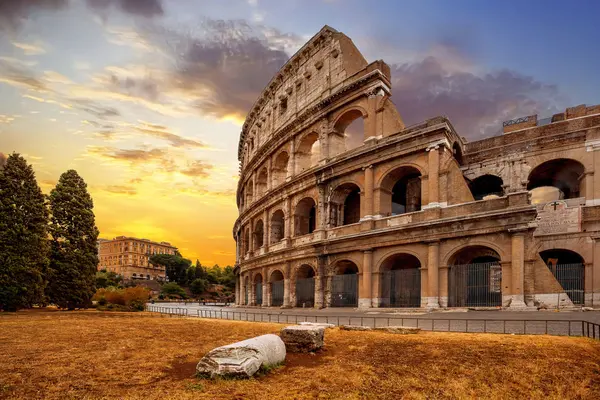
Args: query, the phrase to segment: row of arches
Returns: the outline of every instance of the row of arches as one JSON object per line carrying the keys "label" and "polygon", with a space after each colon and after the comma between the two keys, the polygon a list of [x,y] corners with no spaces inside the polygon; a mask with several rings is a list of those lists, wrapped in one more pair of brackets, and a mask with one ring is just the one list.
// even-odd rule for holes
{"label": "row of arches", "polygon": [[[580,197],[581,193],[580,183],[585,171],[584,167],[579,161],[561,158],[547,161],[535,167],[528,175],[528,181],[526,189],[531,192],[533,204]],[[499,197],[504,195],[504,183],[501,177],[489,174],[485,174],[474,179],[468,182],[472,194],[475,200],[481,200],[494,197]]]}
{"label": "row of arches", "polygon": [[[470,246],[459,251],[450,258],[448,268],[448,307],[502,307],[502,269],[500,255],[494,250],[485,246]],[[421,288],[421,263],[416,256],[406,253],[397,253],[388,257],[382,262],[378,277],[379,292],[377,296],[379,307],[422,307]],[[584,260],[580,255],[572,251],[563,249],[553,249],[540,252],[540,256],[574,304],[584,304]],[[359,267],[351,260],[341,260],[336,262],[326,279],[325,304],[332,307],[357,307],[359,296]],[[249,304],[248,297],[252,290],[254,297],[254,304],[262,305],[280,306],[284,304],[284,274],[276,268],[270,275],[267,281],[270,304],[263,296],[263,276],[259,273],[255,274],[252,283],[245,277],[245,304]],[[297,307],[314,307],[316,296],[316,271],[310,264],[304,264],[296,269],[292,287],[291,305]]]}
{"label": "row of arches", "polygon": [[245,185],[241,198],[241,206],[249,204],[255,199],[261,198],[265,194],[269,187],[268,181],[271,180],[271,187],[276,187],[282,184],[293,175],[300,173],[315,166],[323,157],[323,146],[321,142],[325,137],[328,142],[325,147],[329,158],[362,146],[364,137],[364,118],[367,114],[361,109],[355,108],[347,111],[340,116],[333,125],[333,130],[322,135],[314,131],[304,134],[298,142],[292,155],[289,150],[281,150],[273,159],[270,174],[267,165],[263,166],[258,170],[255,180],[251,179]]}

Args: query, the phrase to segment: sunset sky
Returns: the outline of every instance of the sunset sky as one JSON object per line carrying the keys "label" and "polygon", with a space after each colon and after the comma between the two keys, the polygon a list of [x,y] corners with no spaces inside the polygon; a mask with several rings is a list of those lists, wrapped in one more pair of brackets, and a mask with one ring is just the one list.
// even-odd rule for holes
{"label": "sunset sky", "polygon": [[442,114],[449,117],[461,135],[473,140],[499,133],[503,121],[537,112],[542,118],[574,104],[600,104],[600,53],[598,49],[600,1],[454,1],[247,0],[0,0],[0,153],[21,152],[34,167],[43,192],[49,192],[62,172],[74,168],[83,176],[94,199],[97,224],[102,238],[128,235],[173,243],[187,257],[205,264],[234,264],[235,246],[231,232],[237,213],[235,194],[238,173],[237,142],[245,114],[271,77],[304,42],[327,24],[351,37],[369,61],[383,59],[393,68],[393,100],[407,125]]}

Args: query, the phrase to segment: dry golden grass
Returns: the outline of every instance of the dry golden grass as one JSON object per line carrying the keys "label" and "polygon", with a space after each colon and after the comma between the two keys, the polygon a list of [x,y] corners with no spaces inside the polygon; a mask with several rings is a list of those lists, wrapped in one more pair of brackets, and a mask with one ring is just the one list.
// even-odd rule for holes
{"label": "dry golden grass", "polygon": [[193,377],[196,363],[206,352],[215,347],[261,334],[278,332],[282,325],[162,317],[140,314],[101,313],[93,312],[22,312],[17,316],[0,316],[0,398],[97,399],[101,398],[148,399],[298,399],[310,398],[343,399],[376,398],[385,399],[460,398],[511,399],[517,398],[600,399],[600,343],[588,339],[544,336],[511,336],[484,334],[425,333],[405,336],[376,332],[327,331],[325,350],[316,355],[288,354],[285,366],[275,369],[264,377],[243,381],[220,380],[216,381],[200,380]]}

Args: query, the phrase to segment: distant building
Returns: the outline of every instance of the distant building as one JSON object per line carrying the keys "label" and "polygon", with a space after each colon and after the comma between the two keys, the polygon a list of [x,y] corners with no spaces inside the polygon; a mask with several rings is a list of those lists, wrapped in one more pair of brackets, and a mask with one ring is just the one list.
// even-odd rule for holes
{"label": "distant building", "polygon": [[99,261],[98,270],[105,270],[117,273],[125,279],[166,280],[165,266],[154,266],[149,263],[149,259],[152,255],[159,254],[174,254],[178,249],[167,242],[156,242],[145,239],[139,239],[131,237],[119,236],[111,240],[103,239],[98,239],[99,255]]}

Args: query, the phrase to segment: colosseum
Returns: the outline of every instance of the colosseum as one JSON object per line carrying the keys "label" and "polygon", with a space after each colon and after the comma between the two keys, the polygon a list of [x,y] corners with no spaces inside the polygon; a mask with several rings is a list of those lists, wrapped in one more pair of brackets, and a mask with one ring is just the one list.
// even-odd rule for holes
{"label": "colosseum", "polygon": [[408,127],[390,99],[392,89],[389,65],[380,60],[368,63],[348,37],[326,25],[283,66],[253,105],[242,128],[238,151],[241,168],[237,192],[239,215],[233,229],[236,246],[236,305],[271,307],[393,307],[402,308],[491,307],[511,309],[567,308],[600,305],[600,106],[576,106],[542,120],[534,114],[502,123],[497,136],[468,143],[444,116],[436,117]]}

